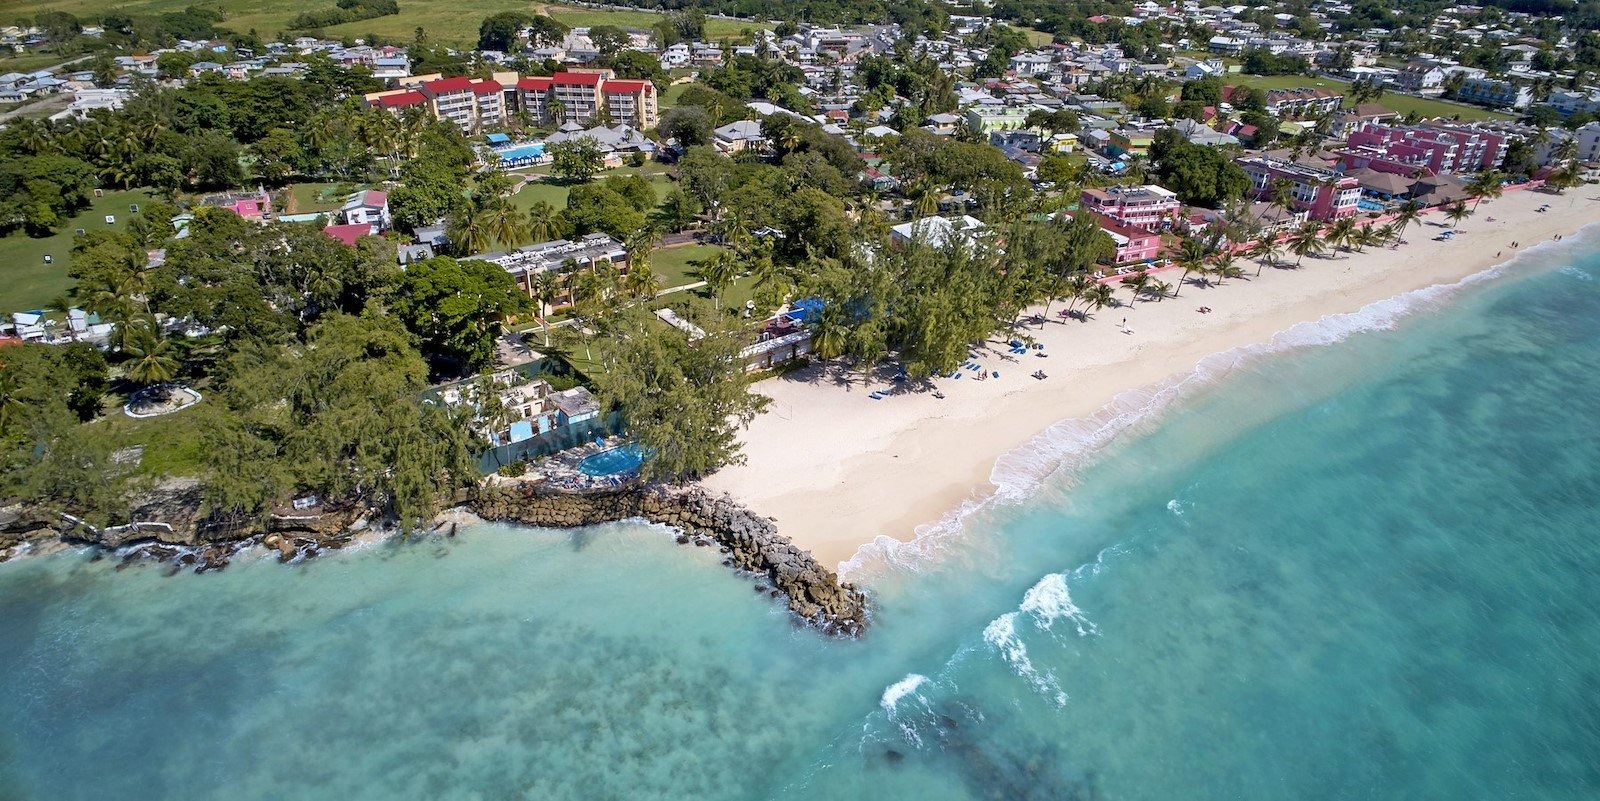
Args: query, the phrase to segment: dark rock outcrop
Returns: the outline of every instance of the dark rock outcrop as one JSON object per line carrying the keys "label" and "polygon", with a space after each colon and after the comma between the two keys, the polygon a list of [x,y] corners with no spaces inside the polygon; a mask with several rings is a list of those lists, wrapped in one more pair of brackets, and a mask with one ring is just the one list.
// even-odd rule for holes
{"label": "dark rock outcrop", "polygon": [[857,635],[864,631],[867,617],[867,596],[853,584],[840,582],[836,574],[778,532],[774,523],[726,497],[714,496],[698,488],[647,487],[580,493],[541,491],[525,484],[500,484],[483,487],[469,504],[484,519],[551,527],[573,527],[637,518],[680,529],[679,542],[720,545],[732,567],[758,575],[788,597],[788,607],[796,616],[829,633]]}

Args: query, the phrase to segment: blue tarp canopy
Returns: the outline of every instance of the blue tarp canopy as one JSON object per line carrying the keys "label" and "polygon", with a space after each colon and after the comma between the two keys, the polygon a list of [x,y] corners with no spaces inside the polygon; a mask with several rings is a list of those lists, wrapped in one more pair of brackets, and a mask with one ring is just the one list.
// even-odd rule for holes
{"label": "blue tarp canopy", "polygon": [[511,140],[508,135],[501,133],[492,133],[487,135],[487,140],[490,144],[494,145],[505,144]]}

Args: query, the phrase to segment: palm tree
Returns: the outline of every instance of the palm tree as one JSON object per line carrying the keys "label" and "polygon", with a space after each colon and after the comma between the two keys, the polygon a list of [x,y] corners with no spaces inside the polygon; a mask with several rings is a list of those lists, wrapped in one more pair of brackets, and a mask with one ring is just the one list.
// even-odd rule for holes
{"label": "palm tree", "polygon": [[1459,225],[1459,223],[1473,213],[1467,206],[1465,201],[1457,201],[1446,213],[1447,218],[1451,221],[1452,225]]}
{"label": "palm tree", "polygon": [[1474,199],[1473,210],[1475,211],[1481,200],[1498,198],[1502,195],[1504,175],[1497,170],[1488,170],[1478,173],[1465,187],[1466,194]]}
{"label": "palm tree", "polygon": [[1134,300],[1136,300],[1147,291],[1152,280],[1147,273],[1141,271],[1124,276],[1119,283],[1129,288]]}
{"label": "palm tree", "polygon": [[1409,225],[1418,221],[1421,217],[1423,206],[1419,201],[1412,199],[1404,202],[1398,209],[1393,221],[1397,228],[1394,238],[1394,242],[1398,243]]}
{"label": "palm tree", "polygon": [[720,311],[720,296],[732,283],[738,271],[738,265],[730,251],[721,250],[707,258],[690,261],[694,275],[705,283],[712,293],[715,308]]}
{"label": "palm tree", "polygon": [[180,364],[174,353],[174,347],[170,340],[160,336],[148,328],[141,328],[132,341],[124,346],[124,351],[133,358],[127,365],[125,375],[128,380],[147,387],[166,383],[176,377]]}
{"label": "palm tree", "polygon": [[20,395],[15,373],[7,371],[0,373],[0,433],[4,433],[13,425],[19,421],[28,409],[28,405]]}
{"label": "palm tree", "polygon": [[1247,251],[1248,256],[1256,260],[1258,267],[1256,276],[1259,277],[1263,264],[1275,264],[1276,254],[1278,246],[1276,233],[1269,231],[1262,233]]}
{"label": "palm tree", "polygon": [[1337,249],[1342,249],[1349,251],[1357,228],[1355,220],[1350,217],[1344,217],[1335,221],[1329,228],[1324,238],[1327,244]]}
{"label": "palm tree", "polygon": [[836,306],[830,306],[825,308],[812,327],[813,348],[819,358],[826,361],[838,358],[844,353],[850,332],[848,327],[835,310]]}
{"label": "palm tree", "polygon": [[531,226],[527,217],[510,203],[503,199],[497,199],[483,211],[487,219],[486,223],[495,240],[507,248],[515,248],[529,241],[530,230]]}
{"label": "palm tree", "polygon": [[[1184,284],[1191,273],[1203,271],[1205,267],[1207,252],[1204,244],[1192,238],[1186,238],[1181,241],[1175,263],[1184,270],[1178,285],[1178,290]],[[1178,296],[1178,291],[1173,291],[1173,297]]]}
{"label": "palm tree", "polygon": [[1175,295],[1174,285],[1158,280],[1152,282],[1151,286],[1147,290],[1150,294],[1154,294],[1159,302],[1169,295]]}
{"label": "palm tree", "polygon": [[495,238],[490,221],[480,208],[469,208],[450,220],[447,226],[447,237],[459,255],[472,255],[489,250]]}
{"label": "palm tree", "polygon": [[566,105],[560,100],[550,96],[546,103],[546,112],[558,125],[565,124]]}
{"label": "palm tree", "polygon": [[554,273],[545,270],[537,273],[531,278],[529,288],[530,294],[539,304],[539,314],[543,329],[545,344],[548,348],[550,341],[550,325],[548,317],[550,305],[560,293],[560,282]]}
{"label": "palm tree", "polygon": [[543,201],[538,201],[529,209],[527,222],[529,235],[536,242],[547,242],[559,238],[561,224],[559,213],[550,203]]}
{"label": "palm tree", "polygon": [[939,205],[939,194],[936,187],[925,182],[918,190],[914,206],[914,211],[918,217],[927,217],[935,215],[938,211]]}
{"label": "palm tree", "polygon": [[1551,156],[1554,160],[1563,162],[1575,160],[1578,155],[1578,143],[1576,137],[1569,134],[1551,148]]}
{"label": "palm tree", "polygon": [[1232,252],[1225,250],[1212,255],[1212,272],[1218,276],[1218,285],[1220,286],[1224,279],[1238,277],[1241,273],[1240,268],[1235,265],[1236,257]]}
{"label": "palm tree", "polygon": [[1358,252],[1363,252],[1367,246],[1377,244],[1382,238],[1378,230],[1371,225],[1365,225],[1357,228],[1352,234],[1350,242]]}
{"label": "palm tree", "polygon": [[1581,183],[1581,176],[1574,161],[1567,161],[1546,177],[1546,185],[1555,188],[1557,194],[1564,194],[1565,190]]}
{"label": "palm tree", "polygon": [[1089,316],[1087,312],[1091,309],[1097,310],[1116,303],[1114,292],[1111,286],[1094,281],[1082,292],[1081,297],[1085,304],[1085,310],[1079,314],[1079,322],[1086,322]]}
{"label": "palm tree", "polygon": [[1308,221],[1295,231],[1290,237],[1287,243],[1289,251],[1297,256],[1296,266],[1298,269],[1306,255],[1322,253],[1326,244],[1321,234],[1321,229],[1319,224],[1313,221]]}

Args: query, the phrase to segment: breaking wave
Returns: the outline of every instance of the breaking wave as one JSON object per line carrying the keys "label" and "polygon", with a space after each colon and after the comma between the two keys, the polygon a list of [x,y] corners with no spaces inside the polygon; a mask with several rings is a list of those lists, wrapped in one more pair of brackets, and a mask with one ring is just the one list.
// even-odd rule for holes
{"label": "breaking wave", "polygon": [[1327,315],[1315,321],[1300,323],[1278,332],[1266,343],[1235,348],[1205,357],[1190,371],[1163,382],[1123,392],[1090,417],[1062,420],[997,459],[991,471],[989,491],[965,500],[937,522],[919,526],[909,541],[880,534],[840,565],[841,576],[858,583],[884,571],[914,570],[937,559],[958,539],[970,517],[996,503],[1016,504],[1035,496],[1048,480],[1077,474],[1119,435],[1155,424],[1164,410],[1224,377],[1277,354],[1340,342],[1358,333],[1394,329],[1403,318],[1442,306],[1465,289],[1493,280],[1520,263],[1546,258],[1551,250],[1583,247],[1587,240],[1600,238],[1600,226],[1592,226],[1559,242],[1547,241],[1524,250],[1508,261],[1454,282],[1421,288],[1368,304],[1355,312]]}

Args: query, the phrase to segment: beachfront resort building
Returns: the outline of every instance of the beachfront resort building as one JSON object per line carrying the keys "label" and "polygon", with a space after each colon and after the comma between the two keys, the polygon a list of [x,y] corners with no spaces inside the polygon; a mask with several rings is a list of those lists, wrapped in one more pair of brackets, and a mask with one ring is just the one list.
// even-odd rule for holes
{"label": "beachfront resort building", "polygon": [[580,271],[594,271],[602,265],[611,265],[625,275],[629,265],[628,251],[621,242],[604,233],[591,233],[575,241],[559,240],[536,244],[507,252],[493,252],[466,257],[466,259],[488,261],[505,269],[529,297],[533,297],[536,279],[540,273],[550,273],[560,277],[560,292],[554,303],[559,306],[570,303],[570,275]]}
{"label": "beachfront resort building", "polygon": [[583,386],[557,391],[544,379],[526,377],[514,369],[492,373],[494,397],[479,397],[480,389],[476,383],[463,382],[443,388],[438,397],[448,407],[470,406],[476,410],[475,425],[479,433],[495,447],[524,442],[537,437],[552,435],[589,423],[599,418],[600,406],[593,394]]}
{"label": "beachfront resort building", "polygon": [[1251,195],[1254,200],[1272,200],[1280,180],[1288,183],[1294,209],[1307,212],[1311,219],[1326,222],[1357,214],[1361,191],[1358,181],[1331,169],[1262,154],[1236,159],[1252,183]]}
{"label": "beachfront resort building", "polygon": [[1085,188],[1080,195],[1080,203],[1085,208],[1129,226],[1151,231],[1157,230],[1170,222],[1181,206],[1176,194],[1159,186],[1146,185],[1142,186],[1113,186],[1101,188]]}
{"label": "beachfront resort building", "polygon": [[1367,123],[1359,126],[1348,135],[1346,148],[1338,153],[1348,168],[1369,168],[1379,172],[1410,175],[1422,170],[1431,175],[1477,172],[1496,168],[1502,161],[1506,139],[1504,134],[1475,126],[1432,122],[1409,125]]}

